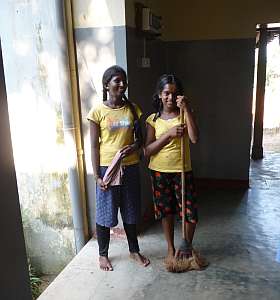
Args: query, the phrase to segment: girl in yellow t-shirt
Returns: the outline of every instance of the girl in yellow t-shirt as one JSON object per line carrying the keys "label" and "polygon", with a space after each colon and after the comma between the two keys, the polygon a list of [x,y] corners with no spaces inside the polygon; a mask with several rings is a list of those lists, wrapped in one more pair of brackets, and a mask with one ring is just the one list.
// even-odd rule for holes
{"label": "girl in yellow t-shirt", "polygon": [[[90,122],[90,131],[92,150],[92,162],[94,175],[96,182],[96,227],[97,239],[99,247],[99,264],[101,269],[105,271],[112,271],[113,268],[108,257],[108,253],[110,237],[110,227],[116,226],[118,222],[118,209],[120,209],[124,227],[127,236],[130,254],[131,258],[137,261],[144,266],[149,265],[149,259],[140,254],[136,231],[136,225],[140,212],[140,182],[138,161],[139,162],[138,150],[141,145],[141,131],[139,119],[141,115],[141,111],[138,106],[132,103],[126,98],[125,93],[127,86],[127,78],[126,73],[120,66],[112,66],[105,71],[102,78],[103,88],[103,103],[98,106],[91,109],[87,117]],[[103,177],[107,169],[118,151],[121,156],[123,169],[122,184],[117,186],[108,186],[103,181]]]}
{"label": "girl in yellow t-shirt", "polygon": [[[155,95],[153,97],[153,105],[157,112],[149,116],[146,121],[147,127],[147,135],[145,149],[145,156],[150,159],[149,168],[151,173],[155,214],[155,218],[162,221],[162,225],[168,248],[168,254],[167,258],[171,258],[175,255],[174,238],[174,216],[177,212],[181,218],[181,168],[180,139],[184,134],[186,141],[185,166],[184,166],[186,186],[185,196],[186,194],[185,205],[186,233],[189,244],[189,252],[191,256],[193,238],[197,221],[197,209],[191,164],[189,142],[196,143],[198,139],[198,129],[193,116],[189,102],[185,96],[181,82],[173,75],[164,75],[159,78],[157,83]],[[186,123],[180,126],[180,121],[179,110],[181,106],[184,109],[186,117]]]}

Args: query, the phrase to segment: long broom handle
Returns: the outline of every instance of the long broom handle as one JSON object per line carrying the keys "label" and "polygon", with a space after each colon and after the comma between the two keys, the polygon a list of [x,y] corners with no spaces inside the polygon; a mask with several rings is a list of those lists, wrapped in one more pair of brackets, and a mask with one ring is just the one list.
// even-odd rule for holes
{"label": "long broom handle", "polygon": [[[181,196],[182,216],[182,238],[185,239],[186,239],[185,217],[185,174],[184,170],[185,164],[185,133],[181,138]],[[181,125],[185,123],[184,109],[180,108],[180,123]]]}

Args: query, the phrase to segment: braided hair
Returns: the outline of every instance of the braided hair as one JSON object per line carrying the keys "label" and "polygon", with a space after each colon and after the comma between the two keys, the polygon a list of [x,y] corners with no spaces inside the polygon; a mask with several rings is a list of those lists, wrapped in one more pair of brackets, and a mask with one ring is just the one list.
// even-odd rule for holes
{"label": "braided hair", "polygon": [[156,113],[153,119],[154,123],[158,117],[160,117],[163,107],[162,101],[159,97],[159,95],[163,90],[166,84],[174,84],[176,87],[176,95],[182,95],[184,94],[184,90],[181,82],[175,75],[171,74],[163,74],[159,79],[157,82],[155,92],[152,98],[152,105],[154,108]]}
{"label": "braided hair", "polygon": [[[127,77],[126,73],[124,69],[117,65],[113,65],[106,70],[105,71],[102,78],[103,92],[103,101],[107,101],[107,86],[111,79],[118,74],[120,74],[125,80],[126,82],[127,78]],[[125,103],[129,108],[132,114],[134,119],[133,123],[134,129],[134,138],[139,148],[142,146],[143,142],[143,137],[140,125],[140,121],[138,116],[136,112],[135,106],[128,100],[125,94],[123,94],[122,98]]]}

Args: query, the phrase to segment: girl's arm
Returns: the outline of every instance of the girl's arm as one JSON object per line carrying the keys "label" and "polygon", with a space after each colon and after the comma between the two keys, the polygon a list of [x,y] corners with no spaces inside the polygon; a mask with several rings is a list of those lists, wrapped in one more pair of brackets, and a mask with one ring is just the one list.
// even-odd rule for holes
{"label": "girl's arm", "polygon": [[184,96],[178,96],[176,101],[177,101],[178,108],[179,107],[183,106],[185,114],[186,125],[189,137],[191,142],[194,144],[198,142],[199,135],[199,131],[191,108],[188,102],[187,103],[187,98]]}
{"label": "girl's arm", "polygon": [[92,121],[90,121],[90,130],[91,150],[91,158],[92,162],[93,174],[97,184],[103,189],[106,189],[107,187],[103,182],[103,181],[100,174],[100,145],[99,141],[100,133],[100,129],[99,125]]}
{"label": "girl's arm", "polygon": [[159,137],[161,138],[156,139],[155,134],[155,130],[151,125],[147,123],[147,134],[145,147],[144,152],[145,156],[149,158],[151,156],[157,153],[174,138],[183,136],[184,131],[184,126],[179,125],[173,127],[164,134]]}
{"label": "girl's arm", "polygon": [[186,122],[188,133],[190,140],[193,144],[197,143],[199,138],[199,131],[196,123],[192,112],[190,107],[188,105],[185,109],[186,118]]}

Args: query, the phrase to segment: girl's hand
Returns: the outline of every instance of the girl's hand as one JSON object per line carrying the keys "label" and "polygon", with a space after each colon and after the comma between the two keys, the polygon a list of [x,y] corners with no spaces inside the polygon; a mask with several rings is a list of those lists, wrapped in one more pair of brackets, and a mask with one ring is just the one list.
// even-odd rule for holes
{"label": "girl's hand", "polygon": [[96,182],[99,187],[104,191],[109,187],[105,184],[104,183],[101,177],[100,177],[98,178],[97,178]]}
{"label": "girl's hand", "polygon": [[187,96],[181,95],[183,96],[179,95],[176,99],[177,107],[182,108],[185,110],[187,110],[189,107],[189,102],[187,98],[185,97]]}
{"label": "girl's hand", "polygon": [[134,149],[132,145],[128,145],[124,147],[120,150],[121,156],[121,158],[127,157],[129,155],[134,151]]}
{"label": "girl's hand", "polygon": [[186,126],[185,124],[181,124],[183,125],[178,125],[173,127],[170,129],[169,129],[168,133],[170,138],[173,139],[173,138],[182,137],[184,135]]}

